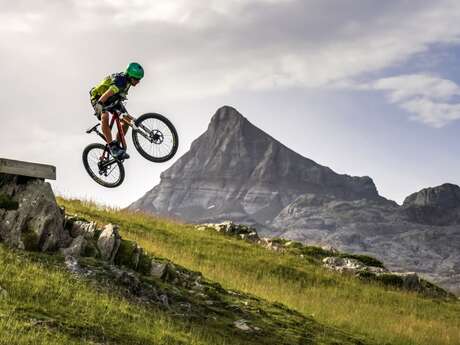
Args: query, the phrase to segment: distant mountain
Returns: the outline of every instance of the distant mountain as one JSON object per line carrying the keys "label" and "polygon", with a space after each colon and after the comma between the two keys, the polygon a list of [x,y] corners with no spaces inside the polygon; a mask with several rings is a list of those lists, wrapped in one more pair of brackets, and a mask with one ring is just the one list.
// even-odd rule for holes
{"label": "distant mountain", "polygon": [[431,225],[439,225],[460,224],[460,187],[452,184],[444,184],[434,188],[427,188],[422,190],[407,197],[403,204],[405,211],[409,218],[415,222]]}
{"label": "distant mountain", "polygon": [[339,174],[306,158],[291,150],[252,124],[232,107],[224,106],[213,116],[206,132],[193,142],[189,151],[161,175],[161,183],[129,207],[131,208],[180,218],[194,222],[200,222],[231,219],[269,226],[280,211],[304,193],[312,193],[347,200],[365,199],[388,204],[393,204],[379,196],[372,180],[368,177],[354,177]]}
{"label": "distant mountain", "polygon": [[189,151],[161,175],[161,182],[128,208],[198,223],[228,220],[255,225],[264,236],[279,236],[309,243],[334,246],[341,250],[370,254],[378,257],[385,261],[391,269],[416,271],[452,290],[460,289],[460,187],[450,184],[422,190],[407,197],[402,207],[379,195],[371,178],[341,175],[291,150],[252,124],[232,107],[224,106],[213,116],[206,132],[193,142]]}

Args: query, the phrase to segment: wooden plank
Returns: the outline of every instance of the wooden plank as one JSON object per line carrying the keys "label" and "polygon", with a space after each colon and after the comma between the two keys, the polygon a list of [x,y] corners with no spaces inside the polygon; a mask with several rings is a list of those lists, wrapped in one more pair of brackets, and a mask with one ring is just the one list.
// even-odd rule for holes
{"label": "wooden plank", "polygon": [[56,167],[50,165],[35,163],[14,160],[8,159],[0,158],[0,173],[38,178],[56,180]]}

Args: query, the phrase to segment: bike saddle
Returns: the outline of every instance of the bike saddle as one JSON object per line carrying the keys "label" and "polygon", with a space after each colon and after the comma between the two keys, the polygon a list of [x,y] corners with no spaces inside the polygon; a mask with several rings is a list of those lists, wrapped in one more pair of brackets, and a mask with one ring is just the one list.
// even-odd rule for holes
{"label": "bike saddle", "polygon": [[100,123],[97,124],[86,131],[87,134],[89,134],[97,129],[98,126],[100,126]]}

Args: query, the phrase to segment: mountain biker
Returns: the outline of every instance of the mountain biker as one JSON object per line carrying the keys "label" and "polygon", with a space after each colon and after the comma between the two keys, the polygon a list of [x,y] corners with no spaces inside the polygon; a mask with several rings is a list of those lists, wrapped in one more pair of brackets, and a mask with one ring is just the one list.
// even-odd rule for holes
{"label": "mountain biker", "polygon": [[[120,139],[118,132],[117,140],[113,140],[112,134],[109,124],[109,113],[106,108],[110,108],[110,110],[117,108],[122,111],[127,112],[120,100],[126,99],[129,88],[137,85],[144,75],[144,71],[141,65],[131,61],[124,72],[112,74],[106,77],[96,86],[90,89],[91,103],[95,111],[95,114],[101,122],[101,128],[104,135],[109,146],[110,151],[113,156],[118,159],[126,159],[130,157],[119,144]],[[123,118],[123,127],[124,135],[128,131],[130,122],[133,118],[128,115]]]}

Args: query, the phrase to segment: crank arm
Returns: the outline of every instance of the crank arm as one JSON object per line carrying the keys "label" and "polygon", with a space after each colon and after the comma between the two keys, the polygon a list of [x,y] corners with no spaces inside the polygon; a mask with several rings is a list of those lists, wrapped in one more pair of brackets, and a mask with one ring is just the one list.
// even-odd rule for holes
{"label": "crank arm", "polygon": [[104,168],[113,164],[117,162],[118,161],[114,158],[113,158],[109,160],[105,162],[104,161],[101,165],[101,168]]}

